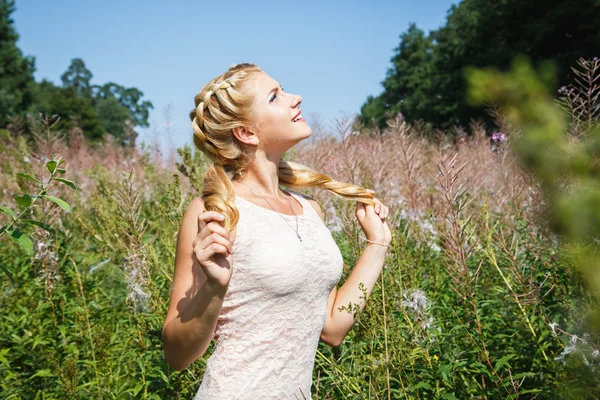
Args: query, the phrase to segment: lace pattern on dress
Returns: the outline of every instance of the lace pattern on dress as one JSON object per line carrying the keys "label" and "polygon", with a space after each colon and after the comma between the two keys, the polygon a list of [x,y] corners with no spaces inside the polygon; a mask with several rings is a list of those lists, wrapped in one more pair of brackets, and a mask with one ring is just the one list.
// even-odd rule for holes
{"label": "lace pattern on dress", "polygon": [[326,318],[328,296],[341,277],[343,266],[342,255],[330,232],[308,201],[299,193],[289,191],[303,206],[303,213],[298,216],[298,229],[302,242],[286,221],[295,228],[295,217],[261,207],[240,197],[235,198],[240,214],[236,239],[233,246],[233,274],[214,333],[216,341],[214,350],[208,361],[203,379],[194,399],[216,400],[251,399],[311,399],[312,371],[321,331]]}

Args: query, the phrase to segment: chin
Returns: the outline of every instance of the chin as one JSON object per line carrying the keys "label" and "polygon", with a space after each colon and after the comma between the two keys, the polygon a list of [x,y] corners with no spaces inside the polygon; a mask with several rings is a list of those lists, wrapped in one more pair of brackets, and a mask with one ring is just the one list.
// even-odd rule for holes
{"label": "chin", "polygon": [[306,134],[305,132],[303,136],[302,135],[302,139],[305,139],[311,136],[312,134],[312,130],[307,124]]}

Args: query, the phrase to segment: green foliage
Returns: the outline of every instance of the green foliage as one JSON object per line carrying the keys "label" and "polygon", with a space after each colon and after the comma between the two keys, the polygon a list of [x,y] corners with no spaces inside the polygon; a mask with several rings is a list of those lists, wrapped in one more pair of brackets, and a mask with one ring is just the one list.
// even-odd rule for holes
{"label": "green foliage", "polygon": [[25,57],[17,46],[17,42],[19,37],[14,28],[14,21],[10,18],[15,9],[15,5],[14,0],[0,0],[0,108],[0,126],[4,127],[13,115],[22,113],[32,102],[31,90],[33,85],[35,84],[33,74],[35,70],[33,57]]}
{"label": "green foliage", "polygon": [[431,121],[433,116],[431,107],[432,91],[432,57],[433,41],[412,23],[407,32],[401,35],[400,45],[395,49],[396,54],[392,59],[393,68],[388,69],[386,78],[383,82],[384,92],[378,97],[368,97],[366,104],[362,106],[360,119],[364,124],[374,122],[381,128],[385,128],[385,120],[396,116],[398,112],[410,116],[412,120],[421,119]]}
{"label": "green foliage", "polygon": [[[583,134],[570,135],[568,116],[552,98],[547,89],[553,77],[554,69],[548,65],[543,65],[538,72],[534,70],[528,60],[517,57],[510,72],[503,73],[492,69],[468,71],[468,78],[470,85],[469,95],[472,102],[495,101],[509,120],[521,127],[522,133],[514,142],[514,148],[523,163],[539,180],[548,201],[547,214],[552,228],[561,238],[563,252],[572,265],[584,273],[595,297],[600,293],[600,249],[598,240],[600,236],[600,181],[598,171],[600,163],[600,125],[597,119],[591,119]],[[598,106],[598,88],[595,83],[600,73],[600,63],[597,58],[591,60],[580,60],[579,65],[592,74],[585,108],[595,110]],[[589,331],[582,343],[589,348],[581,351],[585,359],[597,348],[600,337],[600,314],[596,308],[584,324]],[[580,115],[580,110],[571,110],[571,116]],[[575,348],[578,343],[576,339],[569,347]],[[593,384],[593,377],[588,379],[587,385]],[[580,126],[578,121],[574,119],[575,126]],[[582,365],[575,365],[578,370]]]}
{"label": "green foliage", "polygon": [[79,59],[73,59],[66,72],[62,74],[61,79],[64,88],[70,89],[75,92],[75,96],[90,100],[92,96],[91,89],[91,82],[92,74],[85,66],[83,60]]}
{"label": "green foliage", "polygon": [[138,89],[133,87],[127,88],[112,82],[94,86],[91,82],[93,74],[86,67],[82,59],[75,58],[61,77],[62,86],[57,86],[46,80],[36,83],[33,77],[35,67],[33,58],[23,56],[16,43],[18,38],[11,15],[16,8],[13,0],[0,0],[0,58],[2,69],[0,76],[0,126],[5,127],[12,121],[14,132],[31,136],[35,128],[27,125],[26,116],[42,113],[49,117],[57,114],[62,119],[56,129],[67,132],[75,128],[80,128],[91,142],[100,142],[105,134],[111,134],[122,146],[133,146],[137,135],[132,128],[139,127],[148,127],[149,110],[153,108],[152,102],[143,99],[143,93]]}
{"label": "green foliage", "polygon": [[[183,193],[184,182],[153,165],[149,157],[139,157],[140,172],[123,171],[118,174],[107,165],[92,166],[88,173],[97,186],[52,224],[56,228],[44,235],[32,234],[34,257],[29,257],[11,242],[1,241],[1,264],[11,270],[12,279],[2,281],[0,340],[0,388],[5,398],[170,398],[191,398],[197,389],[212,347],[186,371],[176,373],[166,363],[162,352],[161,331],[170,291],[177,231],[190,196]],[[558,322],[563,329],[574,330],[577,318],[594,302],[586,298],[586,290],[564,262],[557,258],[553,245],[523,217],[515,215],[515,226],[500,225],[502,215],[489,212],[489,225],[470,223],[472,231],[487,238],[484,246],[466,258],[468,270],[482,269],[471,294],[464,298],[452,288],[448,267],[453,258],[418,240],[418,231],[414,221],[399,218],[392,249],[378,285],[374,289],[345,342],[336,349],[320,343],[315,363],[313,397],[318,398],[360,399],[373,398],[467,398],[471,397],[508,398],[535,396],[550,398],[565,388],[565,380],[588,384],[594,377],[584,364],[564,365],[554,359],[562,350],[560,341],[548,326],[548,321]],[[204,166],[202,158],[188,148],[181,150],[183,178],[195,189]],[[354,265],[361,251],[360,239],[346,233],[335,236],[347,264]],[[55,159],[43,164],[45,174],[60,174],[61,184],[70,191],[68,164]],[[522,274],[554,288],[542,296],[514,297],[531,290]],[[19,177],[35,186],[46,179],[26,171]],[[30,219],[44,222],[40,210],[35,207]],[[357,312],[354,304],[342,307],[342,312]],[[351,271],[345,269],[342,282]],[[66,164],[67,173],[58,172]]]}
{"label": "green foliage", "polygon": [[[494,199],[482,189],[458,183],[465,170],[455,154],[465,154],[451,149],[432,169],[434,182],[414,198],[437,206],[426,214],[415,213],[419,204],[391,203],[390,223],[395,235],[379,282],[369,295],[363,312],[356,304],[340,305],[338,311],[356,313],[356,323],[343,343],[334,349],[320,342],[315,360],[313,398],[364,399],[564,398],[596,398],[600,393],[599,324],[588,316],[600,308],[595,294],[573,265],[585,266],[590,259],[585,251],[559,252],[556,239],[525,203]],[[178,228],[189,201],[201,192],[201,180],[207,160],[188,146],[180,150],[179,174],[154,164],[149,152],[128,154],[130,165],[102,156],[73,179],[68,157],[36,157],[23,139],[0,130],[2,181],[8,189],[1,199],[0,218],[7,234],[0,235],[0,266],[8,278],[0,280],[0,376],[0,391],[6,399],[29,398],[191,398],[196,391],[214,345],[184,372],[173,371],[164,360],[161,332],[171,288]],[[564,206],[552,199],[574,199],[573,213],[589,206],[587,217],[594,221],[595,196],[579,203],[575,189],[596,178],[596,133],[591,129],[576,142],[564,138],[569,125],[562,120],[545,88],[551,78],[537,79],[530,66],[521,61],[510,76],[488,72],[473,72],[475,101],[493,94],[525,132],[517,142],[560,155],[561,180],[578,184],[550,185],[546,193],[556,211]],[[348,266],[354,266],[364,246],[353,214],[355,205],[334,197],[333,207],[346,223],[334,237]],[[592,248],[598,224],[587,224],[573,235],[568,217],[558,224],[569,248]],[[543,186],[555,181],[550,172],[560,172],[545,155],[531,154],[528,159]],[[404,148],[393,153],[393,158],[408,152],[427,153],[443,145],[420,149],[415,138],[405,138]],[[563,132],[546,141],[534,137],[539,125],[556,124]],[[360,182],[388,182],[369,173],[367,162],[360,164]],[[485,145],[479,147],[484,157],[500,160],[506,153],[493,153]],[[411,167],[425,168],[423,160],[409,156]],[[30,243],[21,242],[16,226],[30,238]],[[388,143],[375,138],[364,147]],[[351,268],[344,269],[341,283],[351,274]],[[53,193],[40,193],[52,182]],[[48,146],[68,153],[68,147]],[[485,164],[507,169],[504,163]],[[357,165],[347,158],[349,170]],[[22,208],[30,210],[18,219]]]}
{"label": "green foliage", "polygon": [[124,146],[132,146],[135,142],[136,133],[132,129],[137,126],[148,127],[149,110],[154,107],[151,102],[142,100],[143,93],[135,88],[127,88],[111,82],[101,85],[95,85],[91,84],[92,73],[85,66],[83,60],[77,58],[72,60],[67,70],[61,77],[63,84],[60,88],[45,80],[34,87],[33,96],[33,104],[30,108],[46,115],[57,115],[64,116],[56,129],[68,132],[75,127],[81,128],[85,136],[93,142],[101,141],[106,133],[112,135],[118,143]]}
{"label": "green foliage", "polygon": [[92,142],[98,142],[102,140],[104,135],[104,131],[99,119],[98,113],[89,100],[76,96],[73,89],[57,87],[51,82],[44,80],[34,87],[33,94],[33,106],[38,112],[48,116],[61,116],[61,120],[58,124],[56,129],[62,131],[68,132],[75,127],[82,129],[88,139]]}
{"label": "green foliage", "polygon": [[37,206],[36,202],[41,199],[41,201],[47,200],[56,204],[65,211],[70,212],[70,205],[63,200],[47,193],[48,189],[53,181],[62,183],[67,185],[73,189],[76,189],[75,183],[66,179],[55,177],[59,173],[66,173],[64,169],[58,167],[66,161],[60,157],[57,159],[53,156],[51,160],[45,164],[50,175],[44,183],[40,177],[36,177],[25,173],[18,173],[17,176],[35,183],[35,194],[13,195],[14,200],[22,210],[16,213],[11,209],[1,205],[0,210],[6,214],[11,218],[8,224],[0,227],[0,236],[6,234],[10,235],[12,239],[22,247],[29,256],[33,255],[33,245],[31,239],[26,233],[21,230],[23,225],[34,225],[52,233],[54,230],[50,225],[45,222],[32,219],[26,219],[25,216],[32,214],[33,208]]}
{"label": "green foliage", "polygon": [[467,126],[474,117],[493,123],[486,113],[485,105],[469,103],[466,99],[467,86],[463,76],[463,68],[492,66],[501,69],[507,69],[516,54],[525,54],[535,63],[552,60],[557,68],[554,84],[563,85],[572,78],[570,68],[579,57],[591,58],[600,54],[600,5],[596,0],[577,1],[558,0],[542,4],[532,0],[510,0],[495,2],[480,0],[465,0],[450,8],[445,25],[426,36],[413,25],[400,37],[401,41],[391,60],[392,64],[383,82],[384,92],[375,98],[369,98],[361,110],[360,120],[364,123],[369,123],[374,119],[380,128],[385,126],[385,121],[400,111],[410,123],[422,119],[443,129],[459,124]]}

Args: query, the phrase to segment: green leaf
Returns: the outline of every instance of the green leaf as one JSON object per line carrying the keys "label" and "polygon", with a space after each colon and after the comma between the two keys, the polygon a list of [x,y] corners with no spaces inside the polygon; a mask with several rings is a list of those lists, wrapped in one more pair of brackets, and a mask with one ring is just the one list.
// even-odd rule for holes
{"label": "green leaf", "polygon": [[42,183],[39,179],[28,174],[22,173],[17,173],[16,175],[24,178],[27,179],[34,181],[40,184],[42,184]]}
{"label": "green leaf", "polygon": [[413,389],[426,389],[431,390],[431,388],[432,388],[430,384],[424,381],[420,381],[417,385],[413,386]]}
{"label": "green leaf", "polygon": [[6,207],[2,206],[0,206],[0,211],[2,211],[6,213],[12,217],[13,218],[15,218],[15,216],[14,212],[10,209]]}
{"label": "green leaf", "polygon": [[44,345],[48,344],[48,340],[47,342],[43,337],[37,337],[34,341],[33,346],[32,344],[32,349],[34,349],[39,345],[41,344]]}
{"label": "green leaf", "polygon": [[26,219],[22,219],[21,221],[34,225],[38,226],[43,229],[51,233],[55,233],[55,229],[50,225],[44,222],[39,221],[35,220]]}
{"label": "green leaf", "polygon": [[58,168],[57,167],[56,172],[58,172],[62,174],[66,173],[66,170],[63,168]]}
{"label": "green leaf", "polygon": [[57,167],[57,161],[53,160],[46,162],[46,165],[48,169],[51,174],[55,174],[54,173]]}
{"label": "green leaf", "polygon": [[13,196],[13,197],[18,204],[23,207],[29,207],[32,203],[33,199],[30,195],[26,194],[22,196]]}
{"label": "green leaf", "polygon": [[440,365],[437,372],[442,375],[443,380],[448,383],[450,383],[450,382],[449,378],[451,369],[451,365]]}
{"label": "green leaf", "polygon": [[449,400],[458,400],[458,399],[453,393],[443,392],[441,394],[441,398]]}
{"label": "green leaf", "polygon": [[168,378],[164,373],[163,371],[159,369],[158,371],[160,376],[164,382],[168,384],[169,383],[169,379]]}
{"label": "green leaf", "polygon": [[48,369],[44,369],[37,371],[35,374],[30,377],[30,379],[37,377],[51,377],[55,375]]}
{"label": "green leaf", "polygon": [[516,356],[515,354],[509,354],[507,355],[506,355],[497,361],[494,366],[494,370],[497,372],[499,371],[502,366],[510,366],[509,362],[508,361]]}
{"label": "green leaf", "polygon": [[12,239],[23,247],[27,253],[30,257],[33,253],[33,244],[29,236],[22,232],[17,230],[13,230],[11,234]]}
{"label": "green leaf", "polygon": [[139,382],[136,386],[132,391],[131,393],[135,396],[139,393],[144,386],[144,383]]}
{"label": "green leaf", "polygon": [[8,363],[8,358],[7,360],[6,356],[10,350],[10,348],[5,348],[0,350],[0,363]]}
{"label": "green leaf", "polygon": [[68,185],[69,186],[73,189],[75,190],[77,189],[75,184],[71,181],[63,178],[54,178],[54,180],[61,182]]}
{"label": "green leaf", "polygon": [[47,195],[46,195],[42,197],[44,197],[60,206],[62,209],[68,212],[70,212],[71,208],[69,204],[63,200],[60,199],[53,196]]}
{"label": "green leaf", "polygon": [[[11,283],[15,284],[14,278],[13,278],[11,273],[10,272],[4,265],[0,264],[0,269],[2,269],[7,276],[11,282]],[[0,355],[1,357],[1,353],[0,351]]]}

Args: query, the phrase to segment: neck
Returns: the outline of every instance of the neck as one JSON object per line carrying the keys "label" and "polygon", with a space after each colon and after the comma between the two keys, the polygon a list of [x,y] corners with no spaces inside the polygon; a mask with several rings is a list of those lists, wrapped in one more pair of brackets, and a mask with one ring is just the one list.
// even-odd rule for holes
{"label": "neck", "polygon": [[[245,171],[242,177],[233,181],[235,188],[240,182],[251,187],[254,195],[270,197],[280,200],[284,198],[282,192],[279,188],[278,168],[280,157],[275,157],[269,158],[263,153],[257,152],[253,161]],[[249,189],[243,185],[237,187],[243,187],[247,190]]]}

